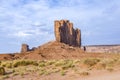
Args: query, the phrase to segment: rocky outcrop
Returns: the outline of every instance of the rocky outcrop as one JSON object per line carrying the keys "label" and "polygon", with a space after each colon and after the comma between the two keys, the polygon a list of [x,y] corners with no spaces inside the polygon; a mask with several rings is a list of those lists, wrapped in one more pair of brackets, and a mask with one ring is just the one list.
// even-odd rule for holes
{"label": "rocky outcrop", "polygon": [[54,31],[55,29],[55,35],[56,41],[61,42],[67,44],[71,45],[69,46],[73,46],[80,47],[81,45],[81,33],[79,29],[74,29],[73,27],[73,23],[69,22],[69,20],[59,20],[61,21],[56,20],[54,23],[54,29],[55,27]]}
{"label": "rocky outcrop", "polygon": [[22,53],[29,51],[29,45],[25,44],[22,44],[21,50],[21,54]]}

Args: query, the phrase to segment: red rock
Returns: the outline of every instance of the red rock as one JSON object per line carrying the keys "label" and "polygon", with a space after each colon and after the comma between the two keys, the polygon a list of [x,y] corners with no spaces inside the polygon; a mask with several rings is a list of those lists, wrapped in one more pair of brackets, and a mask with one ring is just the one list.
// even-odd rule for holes
{"label": "red rock", "polygon": [[25,44],[22,44],[21,50],[21,54],[22,53],[29,51],[29,45]]}
{"label": "red rock", "polygon": [[73,23],[69,22],[69,20],[59,20],[61,21],[55,20],[54,28],[55,32],[55,35],[56,41],[61,42],[67,44],[71,45],[69,46],[73,46],[80,47],[81,45],[81,33],[79,29],[74,29],[73,27]]}

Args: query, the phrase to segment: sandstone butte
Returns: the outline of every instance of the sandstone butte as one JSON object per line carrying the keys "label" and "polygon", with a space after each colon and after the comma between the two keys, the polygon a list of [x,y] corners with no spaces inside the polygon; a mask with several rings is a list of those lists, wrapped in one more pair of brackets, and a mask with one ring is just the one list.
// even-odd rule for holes
{"label": "sandstone butte", "polygon": [[54,29],[55,33],[54,31],[55,35],[56,41],[61,42],[67,44],[71,46],[80,47],[81,45],[81,33],[79,29],[74,29],[73,27],[73,23],[72,23],[68,20],[62,20],[58,21],[60,20],[55,20],[54,25]]}
{"label": "sandstone butte", "polygon": [[[73,27],[73,23],[72,23],[68,20],[55,20],[54,23],[54,31],[55,37],[57,42],[64,43],[70,46],[77,47],[81,47],[81,31],[78,29],[74,29]],[[21,51],[21,53],[24,53],[25,52],[34,50],[36,48],[32,49],[29,49],[29,45],[25,44],[22,44]]]}

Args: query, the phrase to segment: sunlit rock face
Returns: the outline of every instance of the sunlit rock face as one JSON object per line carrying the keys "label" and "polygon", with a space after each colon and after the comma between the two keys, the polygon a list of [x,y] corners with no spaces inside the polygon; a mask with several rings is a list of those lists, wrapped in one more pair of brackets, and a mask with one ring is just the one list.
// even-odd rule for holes
{"label": "sunlit rock face", "polygon": [[78,29],[74,29],[73,27],[73,23],[72,23],[68,20],[62,20],[58,21],[60,20],[55,20],[54,25],[55,35],[56,41],[61,42],[67,44],[71,46],[80,47],[81,45],[81,31]]}

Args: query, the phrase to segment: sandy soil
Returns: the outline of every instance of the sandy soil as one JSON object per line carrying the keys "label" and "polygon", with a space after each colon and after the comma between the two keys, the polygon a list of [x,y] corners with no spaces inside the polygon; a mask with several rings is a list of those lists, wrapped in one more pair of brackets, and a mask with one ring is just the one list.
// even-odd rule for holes
{"label": "sandy soil", "polygon": [[111,72],[110,72],[106,70],[92,70],[90,71],[90,75],[85,76],[77,74],[72,73],[74,72],[69,72],[65,75],[63,76],[58,73],[54,73],[49,75],[43,75],[41,76],[35,73],[29,73],[23,76],[17,75],[16,76],[5,79],[6,80],[120,80],[120,69],[116,69],[118,70],[115,70]]}
{"label": "sandy soil", "polygon": [[[41,60],[46,60],[57,59],[55,60],[64,59],[75,59],[88,58],[92,57],[93,58],[116,58],[120,56],[120,54],[110,54],[98,53],[100,54],[96,53],[87,53],[82,50],[79,48],[71,47],[62,43],[61,43],[51,42],[53,43],[48,43],[40,47],[40,49],[38,48],[37,50],[25,53],[13,54],[1,54],[0,56],[0,60],[9,60],[20,59],[24,59]],[[114,68],[114,71],[110,72],[106,70],[91,70],[89,71],[90,75],[85,76],[75,73],[71,71],[67,72],[63,77],[60,73],[53,73],[49,75],[39,75],[38,73],[34,72],[29,72],[21,76],[22,75],[16,75],[12,76],[12,75],[8,78],[4,79],[7,80],[120,80],[120,68]]]}

